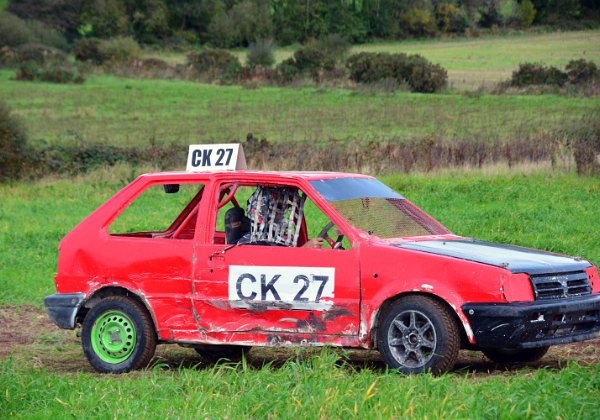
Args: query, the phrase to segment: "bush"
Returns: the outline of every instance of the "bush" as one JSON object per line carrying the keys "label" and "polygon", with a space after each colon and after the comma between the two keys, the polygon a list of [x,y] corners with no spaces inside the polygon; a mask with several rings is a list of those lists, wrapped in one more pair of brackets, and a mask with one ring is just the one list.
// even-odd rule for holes
{"label": "bush", "polygon": [[579,59],[577,60],[572,60],[567,64],[566,69],[569,82],[573,84],[581,84],[585,83],[590,82],[596,79],[600,79],[600,72],[598,68],[595,63],[591,61],[587,61],[583,59]]}
{"label": "bush", "polygon": [[467,17],[462,13],[460,8],[453,4],[449,3],[439,3],[435,9],[435,19],[437,27],[439,30],[445,33],[463,33],[469,25]]}
{"label": "bush", "polygon": [[131,37],[116,37],[101,42],[99,46],[99,52],[103,63],[107,62],[116,63],[124,62],[139,58],[141,51],[139,44]]}
{"label": "bush", "polygon": [[348,58],[346,65],[350,72],[351,79],[359,83],[370,83],[389,78],[393,78],[397,80],[399,84],[408,83],[413,92],[419,92],[430,93],[439,91],[446,84],[447,78],[447,71],[440,66],[433,64],[420,55],[408,55],[401,53],[397,54],[379,53],[368,53],[364,52],[352,56]]}
{"label": "bush", "polygon": [[536,10],[531,0],[524,0],[516,6],[516,17],[518,20],[520,28],[527,28],[531,27],[536,15]]}
{"label": "bush", "polygon": [[79,61],[86,62],[88,61],[98,65],[104,61],[104,57],[102,56],[100,48],[101,40],[97,38],[85,38],[77,40],[74,44],[72,51],[75,57]]}
{"label": "bush", "polygon": [[6,12],[0,13],[0,46],[17,47],[24,44],[35,43],[42,44],[63,50],[67,50],[69,46],[65,38],[61,32],[39,21],[33,20],[25,20]]}
{"label": "bush", "polygon": [[260,66],[267,68],[269,68],[275,63],[273,40],[271,39],[262,39],[252,43],[251,42],[247,55],[247,62],[250,67],[253,68]]}
{"label": "bush", "polygon": [[421,37],[434,35],[436,31],[436,25],[435,20],[432,14],[429,10],[418,8],[411,8],[400,15],[399,19],[401,28],[409,33],[408,34]]}
{"label": "bush", "polygon": [[[303,73],[309,73],[314,77],[318,77],[321,71],[332,72],[337,66],[343,62],[350,48],[350,43],[344,38],[337,34],[331,34],[320,39],[311,41],[294,52],[293,58],[286,60],[286,63],[277,68],[279,72],[285,72],[287,76],[283,79],[293,75],[295,77]],[[291,69],[295,66],[295,70]]]}
{"label": "bush", "polygon": [[566,136],[572,141],[574,158],[576,165],[577,173],[581,175],[600,175],[600,112],[596,109],[578,121],[570,127],[566,127]]}
{"label": "bush", "polygon": [[441,90],[446,85],[447,79],[447,71],[442,67],[440,65],[428,63],[417,63],[412,68],[411,77],[407,80],[413,91],[424,93],[433,93]]}
{"label": "bush", "polygon": [[57,49],[40,44],[24,44],[14,49],[16,59],[20,62],[32,61],[39,64],[56,61],[66,61],[67,57],[65,53]]}
{"label": "bush", "polygon": [[34,42],[34,37],[32,33],[25,23],[25,21],[12,14],[6,12],[0,13],[0,46],[16,47],[16,46],[28,43]]}
{"label": "bush", "polygon": [[16,118],[12,116],[9,107],[2,101],[0,101],[0,183],[19,178],[23,171],[23,166],[27,159],[28,155],[26,147],[26,136],[22,124]]}
{"label": "bush", "polygon": [[291,82],[297,78],[301,72],[296,65],[295,58],[291,57],[279,63],[275,69],[279,78],[281,83],[287,83]]}
{"label": "bush", "polygon": [[237,57],[225,50],[206,48],[200,52],[196,52],[188,54],[187,59],[188,64],[199,74],[214,79],[224,81],[233,81],[239,77],[241,70],[241,64]]}
{"label": "bush", "polygon": [[316,42],[312,42],[296,50],[293,56],[295,65],[300,72],[310,72],[314,73],[321,69],[333,69],[335,66],[335,60],[328,58],[325,52],[318,46]]}
{"label": "bush", "polygon": [[351,43],[346,38],[339,34],[330,34],[316,41],[315,42],[315,48],[321,49],[326,56],[328,61],[334,63],[334,65],[341,64],[346,59],[351,47]]}
{"label": "bush", "polygon": [[15,76],[15,80],[30,81],[42,81],[54,83],[83,83],[85,79],[77,67],[66,61],[62,62],[58,61],[52,61],[39,64],[34,61],[26,61],[21,64]]}
{"label": "bush", "polygon": [[541,64],[535,63],[524,63],[519,65],[519,67],[512,75],[510,82],[510,86],[521,87],[535,85],[545,85],[564,86],[568,78],[567,74],[555,67],[551,66],[547,67]]}
{"label": "bush", "polygon": [[102,40],[97,38],[87,38],[76,41],[73,47],[73,53],[78,61],[89,62],[99,65],[107,63],[121,63],[137,59],[141,54],[141,49],[138,43],[131,37],[117,37],[106,40]]}

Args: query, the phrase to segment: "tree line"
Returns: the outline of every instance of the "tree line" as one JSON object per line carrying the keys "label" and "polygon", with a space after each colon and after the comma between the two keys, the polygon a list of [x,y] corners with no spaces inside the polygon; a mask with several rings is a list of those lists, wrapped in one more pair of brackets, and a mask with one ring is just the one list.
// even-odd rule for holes
{"label": "tree line", "polygon": [[221,48],[244,47],[259,39],[272,39],[279,45],[300,43],[337,33],[354,43],[378,39],[401,39],[411,37],[428,37],[443,34],[460,34],[485,28],[508,26],[524,29],[532,25],[560,25],[568,27],[579,24],[596,27],[599,23],[600,0],[348,0],[11,0],[5,11],[26,20],[39,21],[63,33],[69,41],[84,37],[108,38],[120,36],[133,36],[138,42],[146,44],[207,44]]}

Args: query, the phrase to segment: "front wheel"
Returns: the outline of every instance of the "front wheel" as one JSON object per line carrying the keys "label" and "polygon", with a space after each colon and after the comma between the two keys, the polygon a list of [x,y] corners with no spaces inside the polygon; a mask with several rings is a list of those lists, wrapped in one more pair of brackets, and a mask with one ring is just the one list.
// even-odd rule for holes
{"label": "front wheel", "polygon": [[122,373],[145,367],[150,361],[155,351],[157,340],[153,323],[146,309],[139,303],[123,296],[112,296],[102,300],[88,312],[82,326],[82,345],[84,353],[93,368],[102,373]]}
{"label": "front wheel", "polygon": [[400,299],[391,306],[384,315],[378,335],[378,345],[384,361],[392,368],[402,373],[412,374],[426,372],[437,374],[445,372],[452,368],[457,358],[460,345],[460,336],[458,328],[449,310],[440,303],[431,298],[423,296],[409,296]]}
{"label": "front wheel", "polygon": [[499,363],[525,363],[539,361],[548,351],[550,346],[543,346],[545,347],[521,349],[482,349],[483,354],[493,361]]}

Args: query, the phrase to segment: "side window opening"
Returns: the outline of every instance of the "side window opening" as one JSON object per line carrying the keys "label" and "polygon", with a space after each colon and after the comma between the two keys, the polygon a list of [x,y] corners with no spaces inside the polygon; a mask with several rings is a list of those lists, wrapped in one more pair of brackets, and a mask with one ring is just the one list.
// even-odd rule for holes
{"label": "side window opening", "polygon": [[204,189],[204,184],[157,184],[149,187],[145,190],[132,202],[117,217],[108,227],[108,234],[118,236],[152,238],[193,239],[196,224],[198,208]]}
{"label": "side window opening", "polygon": [[[263,221],[252,214],[253,205],[250,201],[255,201],[258,184],[248,185],[241,185],[225,184],[220,190],[214,240],[214,244],[226,244],[237,243],[243,237],[240,243],[252,243],[252,229],[256,229],[258,222]],[[303,207],[301,213],[296,209],[284,211],[285,217],[299,221],[296,247],[302,247],[311,238],[315,238],[330,221],[327,217],[310,199],[301,189],[298,194]],[[266,185],[260,184],[261,188],[281,189],[283,191],[290,188],[283,185]],[[272,244],[267,240],[262,240],[254,243],[260,245],[284,245],[283,240],[278,244],[274,240]],[[329,233],[334,240],[341,234],[334,226]],[[350,242],[343,236],[343,249],[350,249]],[[290,217],[290,212],[295,212],[296,217]],[[292,225],[292,231],[296,231],[296,226]],[[326,243],[323,248],[330,248]],[[295,190],[295,186],[290,189]]]}

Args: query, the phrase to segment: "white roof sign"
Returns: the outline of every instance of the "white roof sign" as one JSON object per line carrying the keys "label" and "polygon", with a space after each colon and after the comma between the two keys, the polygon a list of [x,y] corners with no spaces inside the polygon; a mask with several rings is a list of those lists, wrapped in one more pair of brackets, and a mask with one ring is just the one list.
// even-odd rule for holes
{"label": "white roof sign", "polygon": [[217,170],[240,170],[247,169],[243,148],[241,144],[201,144],[199,145],[190,145],[189,148],[186,171],[191,172],[199,172]]}

